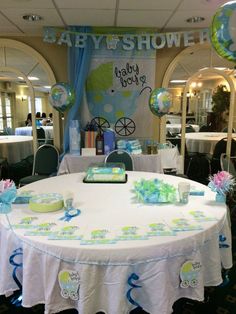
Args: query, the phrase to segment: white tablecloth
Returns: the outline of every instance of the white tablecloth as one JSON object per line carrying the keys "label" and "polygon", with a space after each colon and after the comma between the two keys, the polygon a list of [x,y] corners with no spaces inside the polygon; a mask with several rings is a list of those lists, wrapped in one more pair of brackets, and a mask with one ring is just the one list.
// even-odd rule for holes
{"label": "white tablecloth", "polygon": [[[170,131],[172,133],[180,133],[181,131],[182,125],[180,124],[166,124],[166,131]],[[198,126],[200,125],[190,124],[193,128],[194,128],[195,132],[199,132],[200,127]]]}
{"label": "white tablecloth", "polygon": [[[163,173],[163,168],[176,168],[179,173],[182,173],[182,158],[179,154],[177,147],[173,147],[175,148],[159,149],[157,155],[153,155],[137,154],[131,155],[133,160],[134,166],[134,170],[139,171],[156,172]],[[58,170],[58,174],[65,174],[77,172],[81,172],[86,171],[90,164],[100,162],[104,162],[105,156],[101,155],[91,156],[80,156],[76,155],[66,154],[63,159]]]}
{"label": "white tablecloth", "polygon": [[[31,136],[32,134],[32,126],[28,126],[24,127],[21,127],[15,128],[15,135],[20,135],[25,136],[23,135]],[[53,126],[39,126],[44,129],[45,133],[45,138],[48,139],[53,139]]]}
{"label": "white tablecloth", "polygon": [[[231,236],[227,218],[225,204],[215,202],[215,193],[211,192],[207,187],[195,182],[187,180],[197,188],[205,191],[205,196],[190,196],[189,204],[181,206],[177,204],[147,205],[137,202],[132,191],[134,182],[142,178],[149,179],[158,178],[177,187],[178,181],[187,181],[182,178],[152,173],[136,172],[128,172],[128,182],[124,184],[90,184],[82,183],[85,173],[80,173],[49,178],[24,187],[20,190],[31,190],[38,193],[58,192],[65,195],[69,191],[74,194],[74,206],[81,210],[81,214],[67,222],[60,219],[65,216],[63,210],[51,213],[36,213],[29,210],[27,205],[14,205],[13,210],[8,216],[8,222],[5,216],[1,215],[0,270],[0,294],[8,294],[18,288],[12,276],[14,266],[9,263],[9,258],[14,252],[22,250],[23,255],[13,258],[15,263],[23,262],[23,267],[16,270],[17,277],[23,284],[22,306],[30,307],[38,303],[45,303],[45,314],[54,313],[71,308],[77,309],[80,314],[94,314],[100,310],[108,314],[117,314],[126,313],[136,307],[131,301],[137,302],[146,312],[154,314],[171,314],[173,302],[182,297],[204,300],[204,286],[212,286],[221,284],[221,266],[228,268],[232,267]],[[181,219],[188,226],[186,231],[177,231],[176,234],[154,235],[149,233],[156,224],[163,224],[167,232],[173,232]],[[80,240],[49,240],[47,237],[59,230],[64,237],[70,229],[72,230],[71,235],[80,236]],[[196,268],[186,268],[180,280],[180,269],[189,260]],[[206,217],[202,220],[196,220],[193,212],[198,210]],[[38,229],[46,234],[30,236],[26,232],[34,231]],[[219,235],[224,246],[219,247]],[[190,231],[190,226],[198,228]],[[192,287],[187,287],[191,281]]]}
{"label": "white tablecloth", "polygon": [[[186,145],[189,152],[193,152],[206,153],[212,154],[216,143],[223,138],[227,138],[227,133],[219,132],[221,133],[213,132],[200,132],[196,133],[186,133],[185,137],[186,139]],[[232,134],[233,137],[236,137],[236,134]]]}
{"label": "white tablecloth", "polygon": [[0,136],[0,156],[7,159],[8,163],[14,163],[18,162],[22,159],[25,158],[30,155],[33,154],[33,137],[31,136],[21,136],[10,135],[6,136]]}

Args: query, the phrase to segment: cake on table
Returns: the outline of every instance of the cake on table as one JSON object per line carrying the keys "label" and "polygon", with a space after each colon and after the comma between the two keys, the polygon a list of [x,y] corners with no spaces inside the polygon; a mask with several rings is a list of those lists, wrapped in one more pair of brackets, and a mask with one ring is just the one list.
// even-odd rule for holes
{"label": "cake on table", "polygon": [[126,182],[126,180],[125,167],[123,163],[103,163],[99,164],[94,164],[90,166],[87,170],[86,175],[84,182]]}
{"label": "cake on table", "polygon": [[42,194],[39,194],[34,196],[30,198],[29,203],[29,208],[34,211],[39,212],[51,212],[59,210],[63,208],[64,206],[64,202],[63,197],[61,194],[57,193],[46,193]]}

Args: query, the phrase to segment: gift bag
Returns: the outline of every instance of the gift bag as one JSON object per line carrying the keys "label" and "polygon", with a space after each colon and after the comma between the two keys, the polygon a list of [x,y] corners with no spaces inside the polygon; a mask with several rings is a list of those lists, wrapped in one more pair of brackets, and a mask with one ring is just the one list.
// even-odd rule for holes
{"label": "gift bag", "polygon": [[85,143],[84,141],[85,148],[94,148],[96,147],[96,143],[95,143],[97,132],[95,131],[85,131]]}

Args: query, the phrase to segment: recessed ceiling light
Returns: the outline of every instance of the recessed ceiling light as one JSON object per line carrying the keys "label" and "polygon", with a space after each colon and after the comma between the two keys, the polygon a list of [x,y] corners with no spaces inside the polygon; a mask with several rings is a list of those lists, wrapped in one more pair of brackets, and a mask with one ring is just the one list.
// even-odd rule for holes
{"label": "recessed ceiling light", "polygon": [[42,86],[46,89],[50,89],[52,87],[50,86]]}
{"label": "recessed ceiling light", "polygon": [[203,17],[197,16],[193,16],[187,19],[186,20],[187,23],[199,23],[205,20],[205,18]]}
{"label": "recessed ceiling light", "polygon": [[39,21],[43,19],[42,16],[35,14],[24,14],[22,18],[27,21],[31,22],[35,22]]}

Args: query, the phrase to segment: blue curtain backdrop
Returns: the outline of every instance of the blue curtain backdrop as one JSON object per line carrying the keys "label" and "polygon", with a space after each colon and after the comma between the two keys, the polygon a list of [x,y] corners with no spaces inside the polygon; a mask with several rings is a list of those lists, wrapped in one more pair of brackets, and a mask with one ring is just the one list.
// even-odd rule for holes
{"label": "blue curtain backdrop", "polygon": [[[63,142],[64,150],[64,154],[69,151],[69,128],[71,120],[80,120],[79,113],[79,108],[82,102],[85,82],[89,69],[91,58],[91,54],[92,50],[91,49],[90,40],[87,40],[85,48],[79,48],[75,47],[74,42],[68,49],[68,72],[69,84],[74,88],[75,94],[75,103],[68,112],[64,132],[64,144]],[[78,26],[72,26],[68,28],[71,31],[83,33],[91,33],[91,27],[85,26],[82,27]]]}

